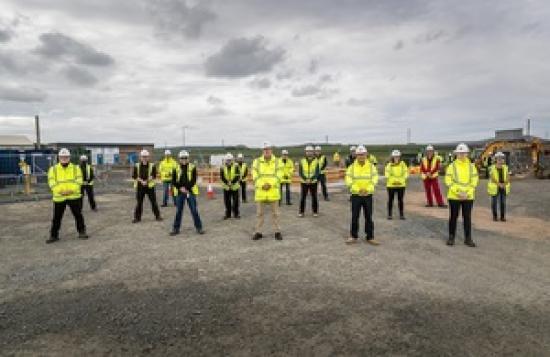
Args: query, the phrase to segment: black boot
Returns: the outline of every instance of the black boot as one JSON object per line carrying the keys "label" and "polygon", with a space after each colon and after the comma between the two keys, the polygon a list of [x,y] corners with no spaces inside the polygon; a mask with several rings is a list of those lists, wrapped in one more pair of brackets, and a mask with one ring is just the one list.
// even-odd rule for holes
{"label": "black boot", "polygon": [[455,238],[454,235],[450,235],[447,241],[447,245],[449,246],[453,246],[455,242]]}
{"label": "black boot", "polygon": [[262,233],[258,233],[258,232],[254,234],[252,238],[252,240],[259,240],[263,238],[263,237]]}
{"label": "black boot", "polygon": [[79,232],[78,238],[81,239],[88,239],[89,237],[86,232],[87,231],[81,231],[83,232]]}
{"label": "black boot", "polygon": [[180,232],[177,230],[173,230],[168,234],[171,236],[175,236],[179,234]]}
{"label": "black boot", "polygon": [[46,244],[48,244],[56,242],[59,240],[59,237],[55,236],[51,236],[46,242]]}
{"label": "black boot", "polygon": [[476,247],[476,245],[471,238],[467,238],[464,242],[465,245],[469,247]]}
{"label": "black boot", "polygon": [[275,235],[275,239],[281,241],[279,240],[283,240],[282,234],[280,232],[276,232]]}

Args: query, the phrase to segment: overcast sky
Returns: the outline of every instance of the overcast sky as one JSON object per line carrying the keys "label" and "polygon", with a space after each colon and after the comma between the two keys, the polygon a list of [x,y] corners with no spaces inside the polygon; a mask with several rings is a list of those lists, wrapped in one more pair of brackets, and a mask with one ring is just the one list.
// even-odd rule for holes
{"label": "overcast sky", "polygon": [[178,146],[182,141],[182,126],[187,126],[187,143],[192,145],[225,143],[258,146],[266,139],[277,145],[326,140],[348,143],[405,143],[407,128],[411,128],[414,142],[433,142],[482,139],[492,136],[495,129],[523,127],[528,117],[533,118],[533,133],[545,138],[550,130],[550,3],[546,0],[464,0],[458,1],[430,0],[213,0],[207,1],[167,0],[1,0],[0,5],[0,132],[33,135],[33,114],[42,115],[43,141],[141,141]]}

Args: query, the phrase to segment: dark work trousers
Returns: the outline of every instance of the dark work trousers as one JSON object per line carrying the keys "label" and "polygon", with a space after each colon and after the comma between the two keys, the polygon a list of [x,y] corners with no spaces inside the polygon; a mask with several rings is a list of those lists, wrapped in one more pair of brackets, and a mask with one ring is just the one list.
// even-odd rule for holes
{"label": "dark work trousers", "polygon": [[387,207],[388,211],[388,216],[392,216],[393,205],[395,194],[397,194],[398,204],[398,205],[400,216],[404,216],[404,202],[405,188],[403,187],[389,187],[387,188],[388,194],[388,203]]}
{"label": "dark work trousers", "polygon": [[134,217],[137,221],[141,220],[143,208],[143,202],[146,195],[147,195],[151,204],[152,210],[156,218],[160,218],[160,213],[159,208],[157,203],[156,194],[154,187],[152,188],[147,187],[143,187],[139,185],[136,191],[136,195],[137,203],[135,210]]}
{"label": "dark work trousers", "polygon": [[92,210],[96,210],[96,204],[95,200],[94,195],[93,185],[82,185],[81,188],[81,195],[82,195],[80,199],[81,203],[81,208],[83,208],[84,194],[86,194],[88,198],[89,203]]}
{"label": "dark work trousers", "polygon": [[283,200],[283,187],[285,188],[286,192],[286,204],[290,205],[291,204],[291,200],[290,183],[281,183],[280,188],[280,199],[279,204],[281,204]]}
{"label": "dark work trousers", "polygon": [[303,214],[305,210],[306,200],[309,191],[310,195],[311,193],[312,205],[312,210],[314,214],[318,213],[318,206],[317,187],[317,183],[301,183],[301,190],[300,213]]}
{"label": "dark work trousers", "polygon": [[498,214],[497,207],[499,200],[500,202],[500,218],[503,219],[505,218],[506,208],[506,193],[505,189],[499,187],[496,195],[491,197],[492,201],[492,208],[493,218],[497,218]]}
{"label": "dark work trousers", "polygon": [[54,202],[54,210],[52,224],[50,233],[52,237],[58,238],[59,231],[61,226],[62,219],[67,205],[68,205],[75,219],[76,228],[79,233],[82,233],[86,231],[84,220],[81,210],[81,199],[73,199],[71,200],[66,200],[62,202]]}
{"label": "dark work trousers", "polygon": [[181,227],[183,211],[185,206],[186,200],[193,219],[194,225],[197,231],[202,230],[202,223],[198,212],[196,196],[192,194],[182,193],[180,192],[176,198],[176,203],[177,209],[173,225],[173,231],[179,232]]}
{"label": "dark work trousers", "polygon": [[328,199],[328,194],[326,182],[326,174],[319,174],[319,181],[321,186],[322,194],[325,200]]}
{"label": "dark work trousers", "polygon": [[170,196],[172,196],[172,200],[174,205],[176,205],[176,199],[173,195],[173,192],[171,192],[172,188],[172,186],[171,181],[164,181],[163,184],[163,203],[162,201],[163,206],[166,206],[168,202]]}
{"label": "dark work trousers", "polygon": [[239,215],[239,190],[224,190],[223,192],[224,196],[225,212],[225,217],[230,218],[231,216],[231,212],[233,212],[234,217],[238,217]]}
{"label": "dark work trousers", "polygon": [[242,202],[246,202],[247,200],[247,182],[245,181],[241,181],[240,184],[241,192]]}
{"label": "dark work trousers", "polygon": [[359,220],[361,211],[362,209],[365,221],[365,229],[366,239],[370,240],[374,238],[374,224],[372,219],[373,207],[373,200],[372,195],[362,196],[353,194],[351,197],[351,210],[352,216],[350,233],[352,238],[358,238]]}
{"label": "dark work trousers", "polygon": [[466,241],[471,240],[471,215],[473,207],[473,200],[454,200],[450,199],[449,202],[450,211],[449,226],[449,233],[450,237],[455,237],[456,234],[457,222],[460,211],[462,210],[462,214],[464,226],[464,233]]}

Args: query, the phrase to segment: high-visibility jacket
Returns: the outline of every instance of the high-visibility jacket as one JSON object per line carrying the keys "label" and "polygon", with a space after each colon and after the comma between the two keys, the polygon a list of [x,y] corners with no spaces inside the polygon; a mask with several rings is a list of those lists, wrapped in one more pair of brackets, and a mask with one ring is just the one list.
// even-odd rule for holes
{"label": "high-visibility jacket", "polygon": [[[220,170],[220,173],[223,177],[222,182],[222,186],[224,190],[230,190],[234,191],[240,189],[240,175],[237,168],[238,168],[236,164],[232,164],[231,166],[225,165],[224,164]],[[225,183],[223,179],[225,179]]]}
{"label": "high-visibility jacket", "polygon": [[439,175],[439,171],[441,162],[439,158],[439,157],[434,155],[432,158],[431,162],[425,157],[422,159],[420,168],[422,181],[428,178],[426,174],[430,174],[431,178],[437,178]]}
{"label": "high-visibility jacket", "polygon": [[326,172],[327,160],[325,155],[322,155],[316,158],[318,162],[320,173],[320,174],[324,175]]}
{"label": "high-visibility jacket", "polygon": [[179,165],[178,164],[172,157],[167,157],[160,161],[159,165],[160,177],[163,182],[168,182],[172,180],[172,175],[173,171],[177,169]]}
{"label": "high-visibility jacket", "polygon": [[286,163],[285,161],[284,163],[282,157],[280,160],[280,165],[282,172],[282,176],[281,183],[290,183],[292,182],[292,178],[294,174],[294,162],[289,158],[286,159]]}
{"label": "high-visibility jacket", "polygon": [[333,155],[333,162],[338,163],[340,162],[340,154],[337,152],[336,151]]}
{"label": "high-visibility jacket", "polygon": [[[81,199],[82,172],[79,166],[69,163],[65,168],[59,163],[49,168],[48,173],[48,184],[52,192],[53,197],[52,198],[54,202],[62,202],[66,200]],[[67,192],[69,191],[72,193],[68,195],[62,195],[62,192]]]}
{"label": "high-visibility jacket", "polygon": [[369,154],[368,159],[373,165],[377,165],[378,163],[376,156],[372,155],[374,154]]}
{"label": "high-visibility jacket", "polygon": [[393,188],[406,187],[407,183],[407,179],[409,175],[408,168],[404,161],[400,161],[396,163],[391,162],[387,164],[385,168],[386,186],[389,188]]}
{"label": "high-visibility jacket", "polygon": [[[148,188],[153,188],[155,185],[155,179],[156,178],[152,177],[154,164],[150,162],[148,163],[147,184]],[[138,188],[138,183],[137,179],[141,178],[140,177],[140,171],[141,163],[139,162],[135,164],[136,172],[136,178],[134,181],[134,188]]]}
{"label": "high-visibility jacket", "polygon": [[478,171],[474,164],[468,158],[461,160],[457,159],[446,168],[445,183],[448,188],[447,198],[450,200],[460,200],[459,193],[466,193],[467,197],[466,200],[474,200],[476,188],[479,183]]}
{"label": "high-visibility jacket", "polygon": [[[498,191],[499,176],[498,171],[496,165],[492,165],[489,169],[489,178],[487,188],[488,193],[491,197],[497,195]],[[503,163],[502,167],[503,173],[503,180],[505,184],[505,192],[507,196],[510,192],[511,186],[509,174],[509,169],[507,165]]]}
{"label": "high-visibility jacket", "polygon": [[248,177],[248,168],[247,164],[243,162],[243,163],[239,165],[240,179],[241,182],[246,182]]}
{"label": "high-visibility jacket", "polygon": [[315,183],[318,181],[318,177],[320,172],[319,162],[317,158],[313,158],[310,162],[306,158],[302,158],[300,162],[299,171],[302,184],[307,182],[311,183]]}
{"label": "high-visibility jacket", "polygon": [[362,166],[359,161],[355,160],[347,169],[345,178],[345,182],[347,186],[352,194],[359,194],[361,190],[365,190],[367,194],[373,194],[379,178],[376,166],[367,159]]}
{"label": "high-visibility jacket", "polygon": [[[187,166],[187,179],[190,180],[192,179],[193,172],[195,169],[195,165],[190,163]],[[181,178],[182,172],[182,168],[178,165],[176,169],[176,182],[179,182]],[[196,196],[199,195],[199,188],[197,183],[195,182],[196,183],[192,186],[191,193]],[[180,191],[175,187],[173,187],[173,196],[175,197],[179,195]]]}
{"label": "high-visibility jacket", "polygon": [[[94,182],[93,178],[94,178],[92,165],[88,164],[85,164],[83,174],[83,185],[92,186],[93,186]],[[82,166],[81,169],[82,171]],[[85,175],[85,180],[84,178]]]}
{"label": "high-visibility jacket", "polygon": [[[280,185],[283,174],[283,170],[280,166],[280,160],[273,155],[270,160],[266,160],[264,156],[262,156],[254,160],[252,169],[252,173],[255,187],[255,202],[272,202],[280,200]],[[269,184],[270,188],[266,190],[263,189],[264,184]]]}

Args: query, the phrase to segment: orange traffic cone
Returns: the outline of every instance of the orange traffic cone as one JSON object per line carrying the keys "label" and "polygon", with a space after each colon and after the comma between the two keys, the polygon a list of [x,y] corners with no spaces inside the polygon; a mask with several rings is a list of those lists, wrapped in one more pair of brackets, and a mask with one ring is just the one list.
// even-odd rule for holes
{"label": "orange traffic cone", "polygon": [[213,187],[211,183],[209,183],[207,189],[207,198],[210,199],[214,199],[214,192]]}

